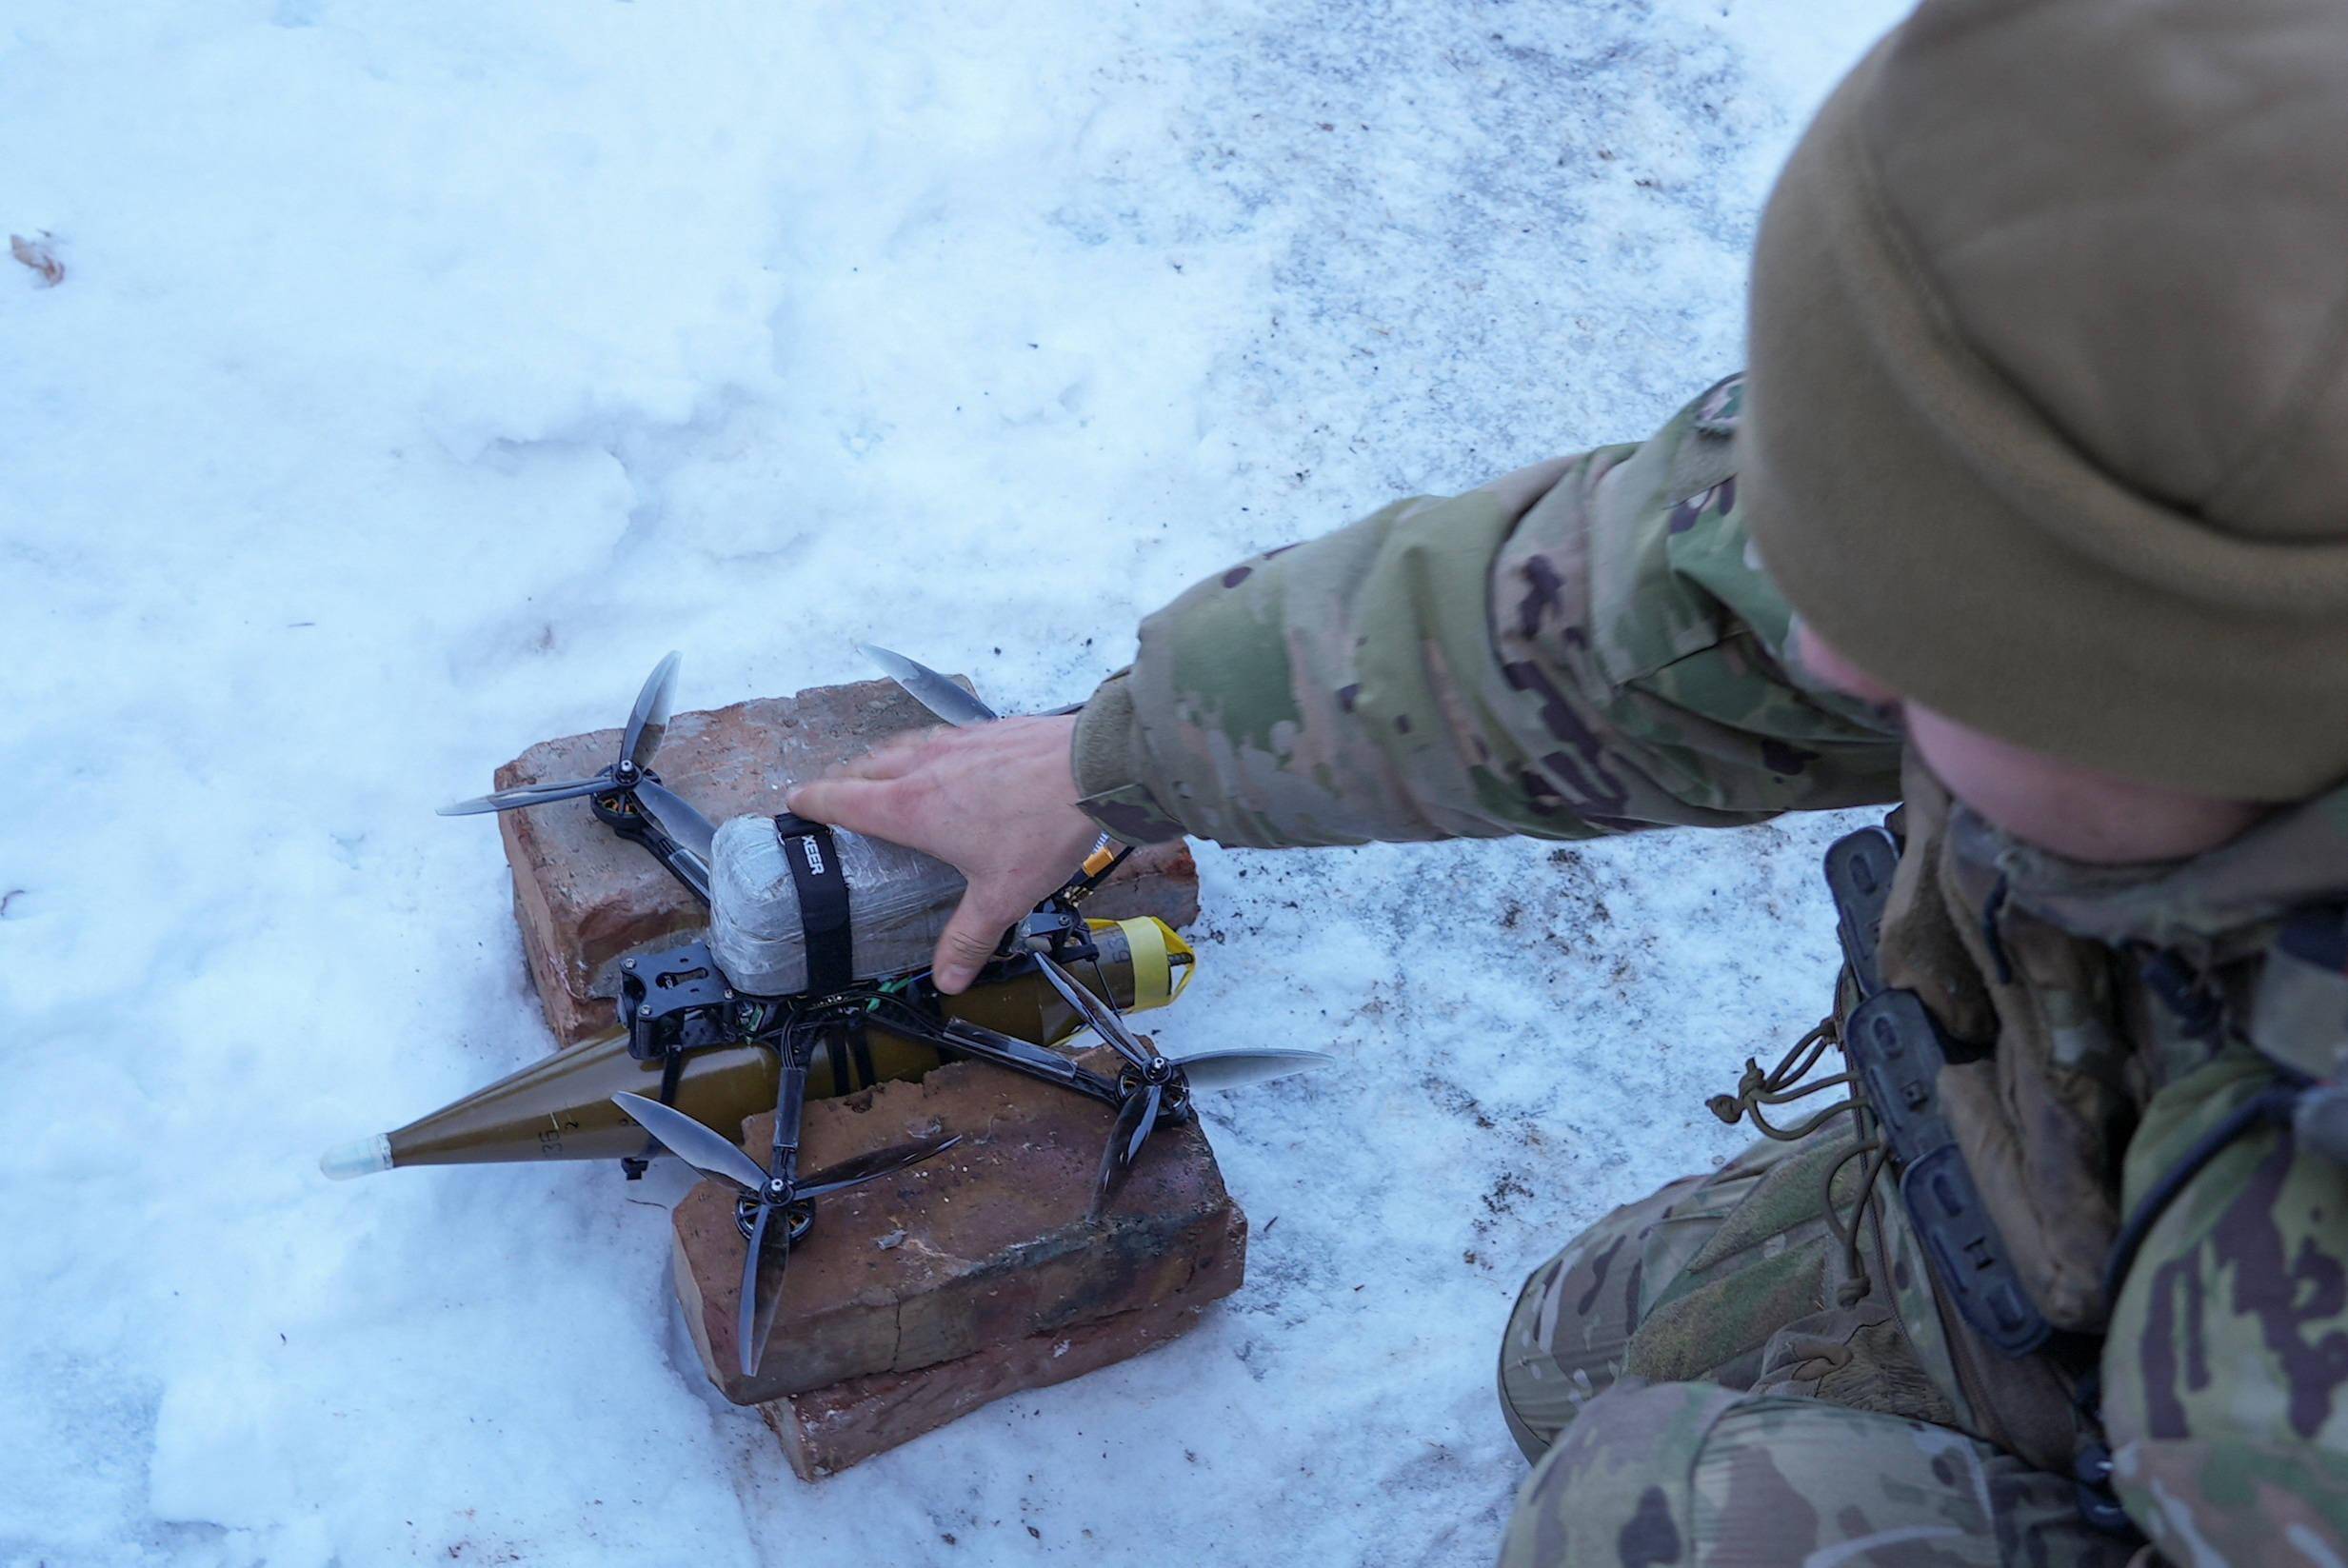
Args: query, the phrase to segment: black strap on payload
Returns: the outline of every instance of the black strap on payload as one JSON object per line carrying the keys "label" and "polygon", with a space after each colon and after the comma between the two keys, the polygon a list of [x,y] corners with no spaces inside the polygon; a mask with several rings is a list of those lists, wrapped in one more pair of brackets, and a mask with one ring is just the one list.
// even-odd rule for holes
{"label": "black strap on payload", "polygon": [[806,991],[818,995],[844,989],[854,978],[849,891],[830,827],[786,812],[773,818],[784,854],[795,881],[807,964]]}

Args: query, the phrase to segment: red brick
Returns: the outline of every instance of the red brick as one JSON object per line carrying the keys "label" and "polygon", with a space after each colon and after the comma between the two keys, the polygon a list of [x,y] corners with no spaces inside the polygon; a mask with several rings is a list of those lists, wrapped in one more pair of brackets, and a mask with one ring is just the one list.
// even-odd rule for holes
{"label": "red brick", "polygon": [[[965,1134],[963,1145],[897,1176],[822,1201],[813,1231],[791,1255],[782,1313],[757,1379],[740,1374],[734,1334],[743,1249],[728,1190],[704,1181],[676,1209],[677,1285],[696,1344],[719,1390],[737,1403],[754,1403],[858,1378],[904,1373],[983,1354],[1007,1356],[1000,1374],[969,1374],[972,1386],[1016,1387],[1023,1342],[1181,1299],[1198,1278],[1236,1280],[1244,1262],[1244,1223],[1196,1121],[1159,1128],[1107,1215],[1097,1225],[1084,1218],[1113,1113],[1096,1102],[978,1062],[941,1066],[917,1082],[892,1082],[807,1107],[801,1168],[809,1172],[868,1149],[941,1131]],[[770,1138],[770,1115],[746,1124],[745,1144],[762,1156]]]}
{"label": "red brick", "polygon": [[1196,1326],[1207,1305],[1238,1289],[1244,1273],[1246,1221],[1232,1206],[1220,1245],[1196,1259],[1191,1278],[1165,1300],[1071,1327],[1032,1335],[907,1373],[870,1375],[764,1402],[757,1408],[783,1443],[787,1461],[803,1480],[820,1479],[918,1438],[1005,1395],[1056,1384],[1156,1348]]}
{"label": "red brick", "polygon": [[[611,1032],[620,959],[697,936],[706,925],[701,905],[643,850],[613,836],[583,799],[501,814],[500,825],[514,882],[515,903],[527,962],[557,1042],[567,1045]],[[717,823],[741,814],[779,812],[786,784],[818,775],[898,732],[936,722],[890,681],[825,687],[674,717],[653,766],[666,783]],[[1137,852],[1093,900],[1087,912],[1105,919],[1150,914],[1180,927],[1196,919],[1197,872],[1186,850],[1177,844]],[[494,787],[591,775],[616,757],[620,734],[616,727],[541,743],[495,770]]]}

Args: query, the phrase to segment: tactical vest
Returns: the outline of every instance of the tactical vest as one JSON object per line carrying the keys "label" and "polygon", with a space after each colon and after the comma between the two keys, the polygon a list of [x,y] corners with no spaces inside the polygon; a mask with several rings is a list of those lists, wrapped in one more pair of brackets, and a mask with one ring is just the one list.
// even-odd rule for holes
{"label": "tactical vest", "polygon": [[[1891,1161],[1900,1197],[1888,1201],[1930,1262],[1936,1289],[1894,1291],[1913,1343],[1945,1347],[1945,1366],[1928,1365],[1978,1434],[2044,1469],[2070,1471],[2097,1447],[2092,1374],[2124,1258],[2153,1216],[2121,1213],[2121,1161],[2152,1092],[2232,1044],[2252,1044],[2276,1064],[2279,1088],[2263,1112],[2299,1116],[2302,1135],[2323,1142],[2341,1115],[2328,1086],[2348,1031],[2348,871],[2324,802],[2256,829],[2237,844],[2172,867],[2085,867],[2022,845],[1951,801],[1936,777],[1911,758],[1884,852],[1897,857],[1873,931],[1845,929],[1847,963],[1835,1015],[1858,1091],[1886,1128],[1904,1122],[1922,1141]],[[1847,922],[1865,890],[1836,887]]]}

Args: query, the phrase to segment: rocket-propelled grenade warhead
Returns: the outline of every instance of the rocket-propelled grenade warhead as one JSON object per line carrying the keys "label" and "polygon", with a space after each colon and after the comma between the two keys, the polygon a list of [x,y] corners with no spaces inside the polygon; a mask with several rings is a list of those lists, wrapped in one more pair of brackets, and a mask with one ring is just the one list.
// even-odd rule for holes
{"label": "rocket-propelled grenade warhead", "polygon": [[[775,1108],[781,1067],[774,1048],[747,1042],[704,1046],[683,1054],[673,1093],[661,1095],[665,1062],[634,1057],[627,1034],[617,1034],[555,1053],[399,1129],[359,1140],[330,1151],[319,1161],[324,1174],[338,1181],[408,1165],[639,1158],[663,1152],[612,1101],[621,1092],[660,1100],[733,1140],[746,1118]],[[1091,923],[1099,963],[1084,964],[1085,978],[1123,1012],[1165,1006],[1185,985],[1194,958],[1186,943],[1161,921],[1146,918]],[[1078,1032],[1084,1021],[1042,976],[1031,969],[1006,980],[975,985],[962,995],[939,999],[946,1016],[1020,1039],[1052,1045]],[[917,1078],[941,1060],[933,1046],[897,1033],[877,1017],[864,1026],[861,1047],[815,1053],[805,1092],[811,1098],[847,1093],[881,1079]]]}

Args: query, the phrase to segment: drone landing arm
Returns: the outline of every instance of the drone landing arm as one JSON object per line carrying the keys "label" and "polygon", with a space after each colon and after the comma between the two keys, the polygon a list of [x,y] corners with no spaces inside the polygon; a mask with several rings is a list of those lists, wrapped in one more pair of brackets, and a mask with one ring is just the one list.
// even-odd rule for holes
{"label": "drone landing arm", "polygon": [[706,906],[710,903],[710,874],[706,860],[669,836],[642,810],[624,813],[607,808],[601,797],[593,802],[597,816],[610,825],[618,836],[641,845]]}
{"label": "drone landing arm", "polygon": [[1084,1067],[1059,1053],[959,1019],[937,1023],[908,1009],[891,1009],[885,1018],[889,1028],[960,1057],[986,1062],[1084,1095],[1113,1108],[1121,1105],[1124,1097],[1117,1082]]}
{"label": "drone landing arm", "polygon": [[710,901],[709,870],[692,853],[671,844],[654,844],[650,834],[644,841],[647,850],[706,907]]}
{"label": "drone landing arm", "polygon": [[795,1185],[806,1084],[813,1051],[826,1028],[837,1025],[819,1024],[793,1028],[785,1043],[769,1171],[770,1179],[781,1181],[786,1188]]}

